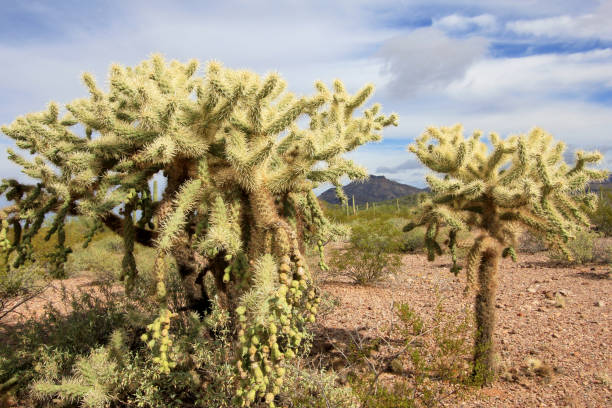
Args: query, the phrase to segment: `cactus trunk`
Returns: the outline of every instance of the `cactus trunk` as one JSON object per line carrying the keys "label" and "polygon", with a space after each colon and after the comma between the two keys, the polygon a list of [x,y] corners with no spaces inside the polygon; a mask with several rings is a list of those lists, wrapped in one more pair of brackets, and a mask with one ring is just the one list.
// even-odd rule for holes
{"label": "cactus trunk", "polygon": [[178,265],[178,271],[182,281],[182,285],[184,289],[184,294],[186,302],[186,310],[194,311],[203,316],[212,310],[212,301],[206,291],[204,284],[204,272],[196,270],[192,265]]}
{"label": "cactus trunk", "polygon": [[476,381],[485,384],[491,383],[494,378],[496,370],[497,362],[494,338],[494,332],[496,320],[495,310],[495,306],[497,283],[497,275],[499,259],[499,252],[492,248],[483,251],[481,262],[478,273],[478,279],[479,289],[475,298],[475,310],[476,324],[477,328],[474,347],[474,376]]}

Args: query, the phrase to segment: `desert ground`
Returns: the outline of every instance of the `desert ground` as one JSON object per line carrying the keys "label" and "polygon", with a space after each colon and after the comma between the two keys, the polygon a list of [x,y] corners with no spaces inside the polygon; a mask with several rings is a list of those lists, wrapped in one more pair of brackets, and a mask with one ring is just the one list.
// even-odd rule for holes
{"label": "desert ground", "polygon": [[[612,280],[609,276],[610,267],[606,265],[593,265],[570,267],[550,264],[545,254],[521,254],[517,263],[507,260],[503,261],[500,268],[497,304],[497,334],[498,348],[505,371],[500,379],[491,386],[469,395],[464,400],[448,402],[449,406],[480,407],[601,407],[612,406],[612,330],[610,295],[612,291]],[[393,315],[393,303],[407,303],[424,315],[431,312],[435,302],[442,300],[445,308],[459,311],[472,305],[472,295],[464,295],[465,279],[449,273],[449,259],[441,258],[431,263],[422,255],[405,255],[403,272],[387,281],[368,287],[358,286],[332,278],[323,279],[321,288],[337,299],[338,306],[320,320],[320,333],[341,331],[357,333],[366,337],[381,336]],[[527,367],[529,359],[537,359],[552,368],[545,376],[529,375]],[[348,334],[345,342],[353,341]]]}
{"label": "desert ground", "polygon": [[[610,348],[612,342],[611,305],[612,282],[609,265],[564,266],[552,264],[543,253],[535,254],[521,254],[517,263],[505,259],[501,264],[497,302],[497,340],[503,371],[500,377],[492,386],[470,391],[460,398],[451,398],[443,403],[447,406],[478,407],[612,407],[612,362]],[[314,359],[317,353],[326,353],[328,362],[333,360],[332,356],[357,338],[371,339],[383,336],[394,317],[394,304],[406,303],[426,317],[440,300],[446,310],[459,312],[471,308],[472,294],[464,295],[465,279],[461,274],[457,278],[449,272],[449,259],[442,257],[430,263],[423,254],[404,255],[402,272],[374,285],[358,286],[335,276],[319,275],[319,284],[323,295],[334,304],[322,312],[314,329],[315,344],[311,353]],[[94,277],[82,276],[54,282],[41,296],[22,305],[2,329],[7,330],[21,318],[39,315],[45,303],[59,298],[59,289],[95,291]],[[529,361],[539,360],[547,368],[541,376],[529,370]],[[330,365],[340,373],[348,368],[344,364]],[[390,379],[393,374],[385,373]]]}

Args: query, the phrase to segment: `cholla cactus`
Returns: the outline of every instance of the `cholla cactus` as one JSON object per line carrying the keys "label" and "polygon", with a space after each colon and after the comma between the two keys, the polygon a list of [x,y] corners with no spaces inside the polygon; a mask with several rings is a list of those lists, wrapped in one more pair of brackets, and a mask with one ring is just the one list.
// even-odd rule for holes
{"label": "cholla cactus", "polygon": [[455,252],[458,231],[470,230],[476,233],[474,242],[467,256],[465,269],[469,288],[476,275],[478,285],[475,303],[477,330],[474,355],[475,373],[484,382],[491,381],[495,367],[495,350],[493,340],[495,320],[495,297],[499,257],[516,257],[515,249],[517,234],[525,228],[544,240],[548,245],[559,249],[571,258],[567,245],[577,229],[590,227],[586,211],[594,209],[598,197],[594,194],[585,192],[589,182],[603,180],[607,177],[607,171],[590,169],[585,166],[600,161],[603,156],[599,153],[576,152],[576,164],[570,168],[563,160],[565,146],[562,142],[555,143],[551,135],[536,127],[526,135],[512,136],[504,140],[494,133],[490,137],[492,152],[481,139],[479,131],[464,139],[462,126],[457,125],[453,127],[430,128],[409,148],[425,166],[437,173],[444,174],[444,179],[433,175],[426,176],[432,194],[420,205],[420,213],[416,223],[406,226],[406,230],[418,225],[427,225],[425,240],[430,260],[442,252],[440,242],[447,239],[453,262],[451,271],[458,273],[460,269]]}
{"label": "cholla cactus", "polygon": [[[206,312],[212,305],[202,281],[207,272],[214,276],[221,305],[231,312],[237,322],[239,350],[237,368],[243,380],[237,390],[243,406],[263,397],[271,406],[282,377],[281,362],[294,354],[304,334],[304,322],[314,319],[318,298],[302,255],[305,243],[327,242],[340,230],[325,219],[312,189],[324,181],[340,187],[340,177],[366,178],[366,171],[341,155],[369,141],[379,140],[382,128],[396,124],[396,116],[379,115],[380,105],[374,105],[357,118],[353,115],[373,91],[371,84],[350,96],[340,81],[334,82],[332,91],[319,81],[314,96],[298,97],[285,90],[285,82],[274,72],[263,78],[251,72],[226,69],[216,62],[209,63],[204,77],[197,76],[198,62],[166,64],[159,55],[133,68],[112,65],[108,93],[99,88],[89,73],[83,77],[91,97],[66,104],[67,113],[61,117],[58,105],[52,102],[46,112],[27,114],[1,130],[34,156],[31,161],[9,150],[9,158],[21,166],[23,172],[38,182],[30,186],[6,179],[0,191],[16,203],[0,212],[4,234],[11,224],[16,231],[14,241],[3,240],[15,268],[32,258],[31,241],[48,213],[55,213],[48,235],[58,234],[58,246],[54,264],[60,271],[70,249],[64,247],[63,225],[70,215],[81,215],[95,219],[89,239],[103,224],[123,236],[125,245],[123,275],[129,286],[138,272],[133,253],[134,242],[157,247],[158,297],[164,301],[164,256],[175,257],[191,309]],[[151,347],[160,348],[163,370],[169,369],[172,343],[164,326],[172,315],[164,309],[152,327]],[[151,199],[150,182],[157,172],[163,172],[167,182],[160,201]],[[298,118],[310,118],[307,128],[298,126]]]}

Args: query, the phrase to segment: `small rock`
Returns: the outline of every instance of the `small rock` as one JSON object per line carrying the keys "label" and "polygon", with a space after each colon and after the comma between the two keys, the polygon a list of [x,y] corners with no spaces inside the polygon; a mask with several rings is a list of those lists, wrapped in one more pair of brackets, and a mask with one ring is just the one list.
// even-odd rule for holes
{"label": "small rock", "polygon": [[563,290],[559,290],[558,293],[566,297],[570,296],[571,294],[572,293],[568,290],[562,289]]}
{"label": "small rock", "polygon": [[526,290],[530,293],[536,293],[537,291],[537,289],[532,287],[530,287]]}
{"label": "small rock", "polygon": [[552,337],[555,338],[559,338],[559,336],[556,332],[552,334]]}
{"label": "small rock", "polygon": [[603,307],[605,306],[605,302],[600,300],[600,301],[595,302],[594,305],[597,307]]}

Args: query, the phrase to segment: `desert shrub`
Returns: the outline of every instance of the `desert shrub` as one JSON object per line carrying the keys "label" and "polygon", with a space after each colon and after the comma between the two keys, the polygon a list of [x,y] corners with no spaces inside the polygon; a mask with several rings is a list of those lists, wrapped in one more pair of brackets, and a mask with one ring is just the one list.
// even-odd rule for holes
{"label": "desert shrub", "polygon": [[384,220],[363,221],[352,226],[350,240],[348,246],[331,251],[330,266],[333,274],[346,276],[359,284],[365,284],[374,283],[380,280],[387,274],[393,274],[399,271],[401,264],[401,256],[398,252],[401,247],[401,229],[396,225]]}
{"label": "desert shrub", "polygon": [[29,266],[18,270],[0,268],[0,322],[22,304],[42,293],[47,286],[44,274],[38,267],[33,266]]}
{"label": "desert shrub", "polygon": [[106,344],[111,333],[118,327],[123,327],[132,332],[137,331],[136,325],[143,320],[138,318],[139,312],[135,305],[106,283],[93,289],[88,287],[86,292],[69,293],[65,288],[58,293],[61,298],[56,304],[47,304],[41,317],[27,320],[14,326],[7,332],[2,334],[0,345],[0,354],[6,357],[0,361],[0,384],[16,379],[11,387],[16,395],[25,398],[27,386],[47,373],[51,372],[50,366],[60,375],[67,375],[77,359],[95,348]]}
{"label": "desert shrub", "polygon": [[604,263],[608,264],[612,263],[612,244],[609,238],[603,237],[598,237],[594,240],[593,253],[593,262],[598,263]]}
{"label": "desert shrub", "polygon": [[597,209],[591,214],[591,220],[596,227],[598,231],[608,236],[612,236],[612,191],[608,189],[602,189],[599,194],[599,201]]}
{"label": "desert shrub", "polygon": [[424,247],[425,228],[419,227],[420,228],[415,228],[410,231],[406,232],[403,236],[404,236],[401,249],[403,251],[412,253],[421,251]]}
{"label": "desert shrub", "polygon": [[[456,398],[468,390],[468,386],[472,384],[470,359],[471,347],[471,318],[468,309],[458,313],[445,311],[441,300],[437,305],[431,317],[424,317],[407,304],[401,304],[396,307],[396,323],[391,326],[385,335],[368,341],[354,340],[352,359],[361,363],[366,369],[360,372],[358,367],[353,367],[354,374],[350,381],[355,393],[359,396],[362,408],[376,408],[436,406],[446,403],[449,396]],[[394,338],[393,344],[387,339]]]}
{"label": "desert shrub", "polygon": [[587,230],[580,230],[575,233],[575,239],[569,241],[567,245],[572,257],[571,259],[566,258],[568,257],[555,247],[551,247],[548,253],[548,256],[551,261],[562,264],[571,265],[577,265],[594,262],[596,259],[596,242],[598,238],[598,234]]}
{"label": "desert shrub", "polygon": [[[111,232],[107,232],[101,236],[95,241],[90,243],[86,249],[78,245],[68,257],[65,267],[67,276],[74,276],[84,272],[103,278],[116,280],[120,278],[120,274],[122,265],[124,246],[123,239],[119,236]],[[138,267],[138,272],[149,276],[152,274],[156,253],[154,249],[135,244],[134,254]]]}
{"label": "desert shrub", "polygon": [[279,406],[297,408],[301,407],[318,408],[325,408],[329,407],[342,408],[356,408],[360,407],[359,401],[350,386],[346,386],[338,385],[338,375],[332,371],[327,371],[306,367],[298,361],[298,364],[290,364],[286,366],[287,374],[279,396]]}
{"label": "desert shrub", "polygon": [[[204,319],[194,313],[182,315],[174,324],[173,332],[174,350],[177,366],[169,373],[159,372],[153,355],[137,333],[118,329],[113,332],[106,345],[94,348],[87,352],[75,355],[57,349],[40,356],[30,395],[40,405],[52,400],[72,406],[76,405],[88,408],[98,408],[117,405],[129,407],[177,407],[194,406],[228,408],[237,406],[234,386],[238,379],[234,370],[235,357],[230,346],[233,341],[229,324],[229,316],[221,309],[215,308],[211,315]],[[330,406],[352,408],[358,406],[356,398],[349,387],[336,386],[336,375],[307,366],[303,358],[299,358],[294,362],[280,366],[285,374],[275,400],[278,406],[293,407],[325,407]]]}
{"label": "desert shrub", "polygon": [[[210,325],[211,319],[200,320],[196,314],[185,316],[175,333],[176,352],[181,361],[171,373],[160,373],[152,355],[141,341],[137,341],[136,347],[129,349],[129,343],[134,341],[134,336],[127,336],[120,330],[114,332],[107,345],[97,348],[75,360],[68,376],[56,370],[50,370],[32,385],[32,395],[35,400],[42,402],[53,399],[89,408],[100,408],[121,402],[121,406],[136,407],[179,407],[190,406],[231,407],[235,379],[231,357],[224,352],[230,344],[227,330],[223,330],[217,325]],[[215,338],[210,337],[209,330],[217,329]]]}

